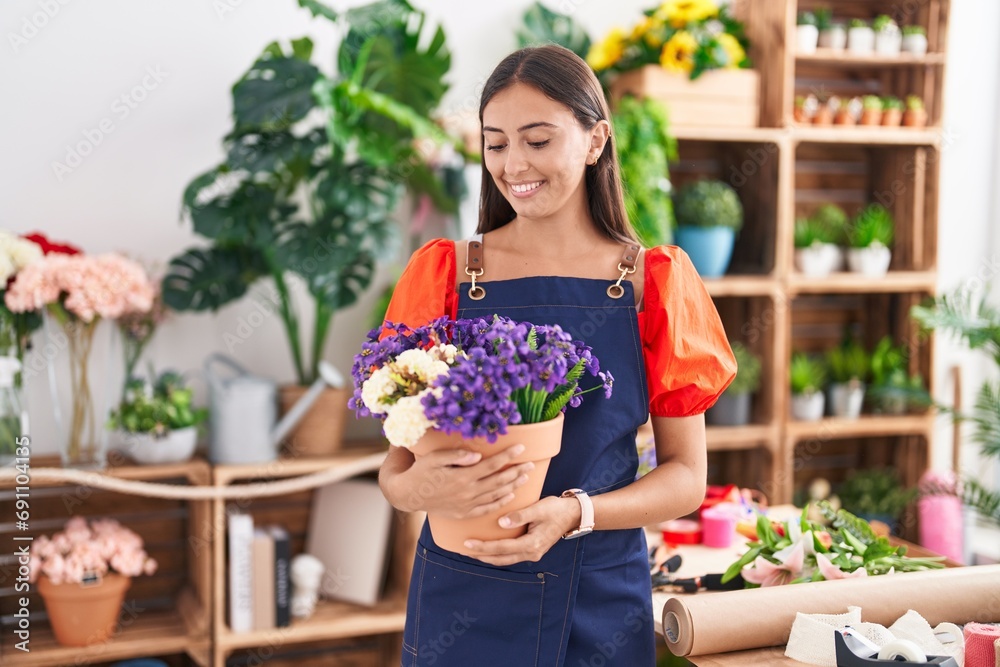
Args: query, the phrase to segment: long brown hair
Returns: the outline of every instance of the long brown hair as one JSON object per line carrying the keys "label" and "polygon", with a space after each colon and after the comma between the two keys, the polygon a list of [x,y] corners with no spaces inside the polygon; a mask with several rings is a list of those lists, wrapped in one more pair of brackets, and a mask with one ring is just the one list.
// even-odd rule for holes
{"label": "long brown hair", "polygon": [[[567,106],[585,130],[590,130],[600,120],[610,121],[610,111],[600,83],[589,66],[571,51],[556,44],[521,49],[505,57],[496,67],[484,85],[478,117],[482,125],[484,108],[495,95],[516,83],[523,83],[534,87],[551,99]],[[637,236],[627,218],[613,131],[595,165],[586,167],[585,180],[589,211],[598,230],[611,239],[623,242],[637,242]],[[478,234],[501,228],[517,215],[497,187],[485,164],[485,141],[481,136],[482,178]]]}

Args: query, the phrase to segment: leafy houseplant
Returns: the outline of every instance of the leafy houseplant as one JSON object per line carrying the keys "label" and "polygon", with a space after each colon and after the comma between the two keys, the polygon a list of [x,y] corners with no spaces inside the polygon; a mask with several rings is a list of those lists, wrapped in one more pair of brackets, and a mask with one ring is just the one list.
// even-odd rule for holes
{"label": "leafy houseplant", "polygon": [[[160,374],[152,383],[145,379],[133,377],[128,383],[122,400],[109,418],[108,427],[123,432],[128,454],[141,463],[162,463],[183,461],[189,459],[195,448],[197,437],[197,427],[208,418],[208,409],[196,408],[192,405],[193,391],[184,385],[182,377],[177,373],[168,371]],[[150,377],[155,377],[151,368]]]}
{"label": "leafy houseplant", "polygon": [[815,54],[818,43],[819,33],[818,20],[816,14],[806,11],[799,13],[797,17],[796,36],[797,40],[796,52],[800,54]]}
{"label": "leafy houseplant", "polygon": [[883,109],[883,104],[880,97],[873,95],[867,95],[862,98],[862,111],[860,123],[863,126],[876,126],[881,124]]}
{"label": "leafy houseplant", "polygon": [[847,338],[842,344],[828,351],[825,358],[831,381],[828,389],[830,409],[833,416],[855,419],[859,416],[863,405],[865,385],[870,365],[868,355],[864,348],[851,338]]}
{"label": "leafy houseplant", "polygon": [[917,496],[917,489],[903,489],[896,471],[889,469],[854,470],[839,487],[838,495],[844,508],[867,521],[878,520],[893,528],[904,510]]}
{"label": "leafy houseplant", "polygon": [[826,370],[822,361],[800,352],[793,353],[790,368],[790,383],[792,395],[791,408],[793,418],[797,420],[812,421],[822,419],[824,403],[824,396],[822,390],[826,381]]}
{"label": "leafy houseplant", "polygon": [[923,56],[927,53],[928,47],[928,43],[926,35],[926,31],[923,26],[915,25],[910,25],[902,27],[902,37],[901,48],[903,52],[911,54],[915,56]]}
{"label": "leafy houseplant", "polygon": [[925,127],[927,123],[927,113],[922,98],[916,95],[910,95],[906,97],[906,109],[903,114],[902,119],[902,126],[920,128]]}
{"label": "leafy houseplant", "polygon": [[815,14],[819,31],[818,44],[820,48],[830,49],[836,51],[843,51],[846,46],[847,38],[847,33],[844,24],[833,21],[832,9],[826,7],[816,9]]}
{"label": "leafy houseplant", "polygon": [[592,44],[590,37],[580,24],[570,16],[552,11],[540,2],[535,1],[522,16],[522,26],[517,30],[518,48],[554,43],[569,49],[581,58],[585,59],[590,51]]}
{"label": "leafy houseplant", "polygon": [[[564,410],[580,405],[585,394],[599,389],[610,398],[613,382],[612,374],[601,371],[591,349],[556,326],[537,326],[494,316],[493,320],[440,318],[425,326],[411,329],[389,323],[371,332],[352,368],[355,387],[351,405],[360,416],[375,416],[384,420],[384,432],[390,444],[409,448],[417,458],[439,449],[460,447],[476,451],[486,458],[514,443],[524,443],[526,450],[516,462],[535,461],[528,483],[518,489],[510,505],[475,519],[452,520],[436,514],[429,515],[436,544],[463,553],[466,538],[491,539],[521,535],[527,529],[502,529],[496,522],[503,513],[538,502],[550,458],[559,452]],[[585,371],[600,380],[588,389],[581,388]]]}
{"label": "leafy houseplant", "polygon": [[812,216],[797,220],[794,231],[795,257],[795,265],[803,274],[814,277],[823,277],[840,268],[842,256],[838,246],[846,234],[846,214],[835,204],[825,204],[816,210]]}
{"label": "leafy houseplant", "polygon": [[862,19],[855,18],[850,20],[847,35],[847,49],[849,53],[860,55],[872,54],[875,43],[875,34],[868,22]]}
{"label": "leafy houseplant", "polygon": [[628,217],[644,245],[648,247],[670,243],[672,239],[674,212],[670,195],[669,162],[677,160],[677,142],[670,134],[667,113],[662,103],[650,98],[640,99],[626,94],[617,103],[613,112],[616,148],[621,168],[622,180],[630,185],[626,190],[626,208]]}
{"label": "leafy houseplant", "polygon": [[761,359],[740,342],[732,342],[731,347],[737,362],[737,375],[719,398],[714,406],[707,411],[706,418],[709,424],[715,426],[740,426],[750,422],[751,396],[760,389],[762,368]]}
{"label": "leafy houseplant", "polygon": [[[415,146],[417,138],[449,142],[428,118],[448,88],[442,80],[451,63],[442,28],[426,29],[426,17],[403,0],[383,0],[339,13],[313,2],[299,0],[315,14],[336,23],[346,33],[337,52],[338,73],[327,76],[311,63],[313,42],[308,38],[293,40],[287,49],[273,42],[233,87],[233,128],[225,138],[226,159],[188,184],[182,203],[196,232],[211,243],[206,247],[192,248],[172,260],[163,283],[164,303],[178,311],[215,310],[242,297],[253,283],[266,278],[273,282],[273,297],[287,336],[298,383],[305,386],[315,380],[334,312],[353,304],[372,281],[377,253],[390,247],[394,225],[390,216],[404,187],[430,195],[442,210],[455,207]],[[303,351],[301,327],[306,323],[293,302],[289,281],[292,274],[304,283],[312,303],[312,337]]]}
{"label": "leafy houseplant", "polygon": [[885,336],[879,342],[871,354],[871,384],[866,391],[875,411],[890,414],[903,414],[910,410],[926,408],[931,402],[924,385],[921,374],[909,374],[907,370],[908,353],[905,347],[894,345],[891,337]]}
{"label": "leafy houseplant", "polygon": [[900,125],[905,107],[904,103],[897,97],[893,96],[888,96],[883,98],[883,112],[881,122],[883,126],[895,127]]}
{"label": "leafy houseplant", "polygon": [[891,260],[891,247],[894,237],[894,222],[891,214],[882,204],[872,203],[860,211],[856,217],[853,226],[849,229],[848,238],[851,247],[847,257],[850,270],[866,276],[875,278],[884,276],[888,270]]}
{"label": "leafy houseplant", "polygon": [[874,44],[876,54],[890,56],[898,56],[901,48],[901,32],[895,21],[889,15],[879,15],[873,22],[872,27],[875,33]]}
{"label": "leafy houseplant", "polygon": [[689,254],[694,265],[703,278],[719,277],[725,273],[730,262],[736,234],[743,226],[743,207],[735,190],[728,184],[720,181],[704,180],[687,184],[679,188],[674,195],[674,210],[678,226],[676,237],[677,244]]}

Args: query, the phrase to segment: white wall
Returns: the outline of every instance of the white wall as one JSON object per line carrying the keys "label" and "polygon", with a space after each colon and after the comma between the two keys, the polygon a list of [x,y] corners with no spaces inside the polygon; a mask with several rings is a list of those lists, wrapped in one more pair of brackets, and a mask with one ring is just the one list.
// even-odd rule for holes
{"label": "white wall", "polygon": [[[19,232],[40,229],[53,238],[72,241],[91,253],[119,250],[145,260],[162,262],[198,241],[178,215],[182,188],[192,177],[221,160],[221,138],[230,127],[231,86],[270,40],[311,35],[321,62],[331,62],[336,36],[325,20],[314,20],[292,0],[177,0],[170,2],[8,0],[0,5],[5,44],[0,47],[0,89],[5,92],[0,138],[5,158],[0,167],[0,226]],[[986,263],[1000,249],[990,221],[997,219],[996,203],[989,194],[997,182],[997,89],[1000,49],[993,36],[1000,23],[1000,4],[955,0],[947,92],[947,124],[952,138],[943,157],[940,269],[942,287],[952,286]],[[513,33],[529,0],[486,3],[452,0],[417,2],[445,26],[454,59],[445,110],[477,109],[480,86],[496,62],[515,47]],[[162,327],[151,349],[157,363],[183,369],[197,368],[209,351],[226,349],[223,341],[254,308],[246,298],[214,315],[179,315]],[[283,381],[292,380],[292,367],[280,323],[272,318],[231,352],[258,373]],[[567,0],[550,6],[570,8],[595,37],[614,25],[630,25],[648,1]],[[325,356],[345,370],[361,340],[372,297],[337,316]],[[36,452],[55,452],[55,429],[41,417],[49,403],[45,381],[40,377],[29,386],[28,400],[33,409]],[[97,147],[68,173],[54,174],[53,162],[65,162],[67,150],[90,136]],[[938,383],[947,398],[944,368],[963,356],[942,343],[937,354]],[[949,429],[943,425],[933,463],[942,468],[950,459]],[[119,98],[145,83],[146,90],[135,90],[135,108],[127,108]],[[351,423],[349,434],[371,433],[373,424]],[[362,3],[331,2],[341,8]],[[103,122],[109,133],[94,134]]]}

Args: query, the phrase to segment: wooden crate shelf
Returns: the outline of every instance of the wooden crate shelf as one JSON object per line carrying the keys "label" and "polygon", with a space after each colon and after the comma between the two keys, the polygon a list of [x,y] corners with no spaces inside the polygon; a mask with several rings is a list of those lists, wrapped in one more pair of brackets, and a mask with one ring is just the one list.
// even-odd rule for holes
{"label": "wooden crate shelf", "polygon": [[838,272],[822,278],[816,278],[794,273],[788,278],[786,291],[789,295],[811,293],[839,293],[856,294],[906,292],[933,292],[936,286],[937,274],[933,271],[891,271],[885,276],[874,280],[859,274],[844,272]]}
{"label": "wooden crate shelf", "polygon": [[932,414],[895,416],[881,415],[864,415],[854,420],[830,417],[817,421],[789,421],[786,430],[787,436],[794,441],[810,439],[832,439],[878,437],[892,435],[928,435],[933,429],[935,418]]}
{"label": "wooden crate shelf", "polygon": [[892,145],[933,146],[941,145],[943,139],[943,131],[937,128],[894,128],[855,126],[820,126],[796,125],[789,128],[791,137],[796,143],[820,143],[853,144],[871,146]]}
{"label": "wooden crate shelf", "polygon": [[779,292],[781,286],[778,280],[770,276],[734,275],[728,275],[718,278],[708,278],[703,281],[710,294],[714,297],[749,296],[773,296]]}
{"label": "wooden crate shelf", "polygon": [[943,65],[946,59],[944,53],[928,53],[922,56],[906,53],[902,53],[896,56],[886,56],[875,54],[854,54],[843,51],[836,51],[828,49],[818,49],[814,54],[805,54],[797,53],[795,57],[797,64],[817,64],[834,66],[851,67],[866,66],[877,67],[922,66],[936,66]]}

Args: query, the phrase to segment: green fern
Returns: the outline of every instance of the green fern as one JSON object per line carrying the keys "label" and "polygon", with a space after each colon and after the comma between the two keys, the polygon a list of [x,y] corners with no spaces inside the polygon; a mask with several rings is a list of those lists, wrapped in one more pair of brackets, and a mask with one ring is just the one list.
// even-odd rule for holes
{"label": "green fern", "polygon": [[981,388],[976,400],[972,420],[976,426],[974,440],[980,444],[982,457],[1000,457],[1000,382],[993,384],[986,382]]}
{"label": "green fern", "polygon": [[982,349],[992,355],[996,364],[1000,366],[1000,312],[986,302],[986,296],[970,289],[959,289],[949,294],[940,296],[928,304],[912,307],[910,316],[926,330],[945,330],[966,341],[971,349]]}
{"label": "green fern", "polygon": [[966,479],[963,484],[963,492],[962,497],[963,503],[977,511],[984,518],[1000,526],[1000,492],[992,491],[975,480]]}
{"label": "green fern", "polygon": [[543,409],[542,421],[546,421],[555,418],[572,397],[578,382],[584,373],[585,362],[581,360],[567,373],[567,382],[555,389],[549,396]]}

